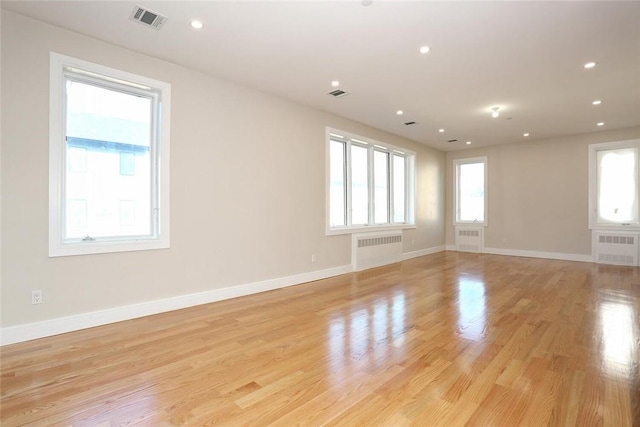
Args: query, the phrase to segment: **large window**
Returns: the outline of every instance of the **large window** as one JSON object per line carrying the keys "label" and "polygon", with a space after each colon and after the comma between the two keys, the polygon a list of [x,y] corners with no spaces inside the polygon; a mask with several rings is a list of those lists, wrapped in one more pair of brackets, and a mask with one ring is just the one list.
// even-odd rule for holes
{"label": "large window", "polygon": [[454,160],[455,208],[455,222],[458,224],[471,224],[486,225],[486,170],[487,160],[485,156],[481,158],[462,159]]}
{"label": "large window", "polygon": [[51,57],[50,123],[50,256],[57,256],[135,250],[166,248],[169,244],[169,194],[168,190],[169,118],[170,84],[165,83],[53,53]]}
{"label": "large window", "polygon": [[329,234],[350,232],[354,230],[368,230],[412,226],[414,222],[414,171],[415,153],[362,137],[331,129],[327,129],[328,183],[327,230]]}
{"label": "large window", "polygon": [[640,140],[630,140],[608,143],[590,145],[590,216],[590,228],[607,227],[617,227],[621,229],[640,228],[640,223],[638,211],[638,201],[640,197],[640,191],[638,167],[640,147]]}

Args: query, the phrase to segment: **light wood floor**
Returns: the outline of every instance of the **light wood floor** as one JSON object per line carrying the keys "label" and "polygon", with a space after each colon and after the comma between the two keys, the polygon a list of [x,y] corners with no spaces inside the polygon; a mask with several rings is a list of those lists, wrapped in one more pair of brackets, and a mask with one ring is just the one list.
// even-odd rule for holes
{"label": "light wood floor", "polygon": [[237,426],[292,425],[393,426],[640,426],[640,269],[548,260],[444,252],[390,266],[260,294],[4,347],[1,354],[1,426],[44,425],[108,426],[117,425],[228,425]]}

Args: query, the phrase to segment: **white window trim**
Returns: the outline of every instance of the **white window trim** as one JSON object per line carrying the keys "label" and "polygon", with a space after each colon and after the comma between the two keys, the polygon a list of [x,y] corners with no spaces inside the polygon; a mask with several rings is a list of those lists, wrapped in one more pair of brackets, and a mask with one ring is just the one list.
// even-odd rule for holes
{"label": "white window trim", "polygon": [[[589,167],[589,229],[593,230],[640,231],[640,223],[627,225],[614,223],[604,224],[597,222],[597,152],[599,151],[623,148],[636,148],[640,151],[640,139],[634,139],[632,140],[627,140],[599,143],[589,145],[589,153],[588,157]],[[638,188],[639,193],[638,197],[640,197],[640,184]]]}
{"label": "white window trim", "polygon": [[[415,229],[415,211],[416,153],[410,150],[337,129],[327,127],[325,137],[325,235],[337,235],[389,230]],[[336,227],[330,227],[330,144],[331,134],[340,135],[358,145],[376,148],[382,151],[383,146],[389,153],[395,152],[405,154],[407,161],[406,166],[409,170],[405,184],[406,191],[405,210],[405,222],[397,223],[355,226],[351,225]],[[369,188],[370,195],[369,200],[370,207],[369,212],[370,222],[373,222],[373,201],[371,194],[375,189]],[[349,213],[351,209],[351,200],[348,196],[344,207]],[[347,172],[345,186],[349,188],[351,177]],[[388,198],[393,197],[393,191],[390,187]],[[346,149],[346,158],[350,157],[350,150]],[[393,212],[389,211],[389,220],[392,221]],[[392,172],[392,166],[390,166],[389,176]],[[369,174],[374,173],[370,167]],[[370,156],[374,155],[370,152]]]}
{"label": "white window trim", "polygon": [[[467,225],[488,226],[488,158],[484,155],[483,157],[465,158],[453,160],[453,180],[454,188],[453,190],[454,194],[453,219],[454,225]],[[472,163],[484,163],[484,221],[480,222],[476,221],[463,221],[459,220],[459,166],[465,164],[470,164]]]}
{"label": "white window trim", "polygon": [[[49,128],[49,256],[53,257],[170,248],[170,202],[169,198],[170,168],[170,120],[171,84],[67,56],[50,52],[50,105]],[[63,215],[64,203],[63,174],[65,170],[64,105],[64,67],[73,67],[83,71],[113,78],[115,82],[121,81],[132,82],[144,87],[160,90],[160,110],[159,131],[161,136],[156,148],[161,154],[159,163],[153,166],[158,169],[155,176],[160,178],[157,183],[158,201],[155,213],[160,215],[156,236],[152,238],[125,238],[106,241],[94,241],[74,243],[63,243]]]}

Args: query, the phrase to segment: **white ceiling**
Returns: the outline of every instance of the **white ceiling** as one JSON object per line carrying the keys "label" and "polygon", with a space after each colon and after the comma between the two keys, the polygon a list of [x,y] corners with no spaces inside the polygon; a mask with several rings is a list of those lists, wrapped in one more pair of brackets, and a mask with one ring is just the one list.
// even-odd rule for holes
{"label": "white ceiling", "polygon": [[[129,20],[134,1],[2,1],[3,8],[140,52],[157,57],[376,127],[442,150],[450,150],[592,132],[640,125],[640,2],[590,1],[558,2],[438,2],[374,0],[371,6],[363,6],[359,0],[337,1],[140,1],[136,3],[169,17],[163,29],[156,31]],[[327,96],[333,79],[350,95],[340,98]],[[204,29],[197,31],[188,26],[194,17],[204,22]],[[489,108],[500,105],[501,117],[492,120]],[[432,52],[421,56],[417,48],[429,44]],[[582,67],[589,60],[599,64],[589,71]],[[415,126],[403,126],[404,121],[417,121]],[[603,100],[600,106],[591,105],[597,99]],[[395,115],[400,108],[405,115]]]}

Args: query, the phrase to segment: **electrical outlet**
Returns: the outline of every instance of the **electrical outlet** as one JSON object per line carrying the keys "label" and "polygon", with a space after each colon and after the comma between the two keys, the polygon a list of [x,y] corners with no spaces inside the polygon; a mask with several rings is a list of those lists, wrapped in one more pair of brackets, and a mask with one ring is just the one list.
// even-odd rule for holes
{"label": "electrical outlet", "polygon": [[314,254],[312,255],[311,256],[311,262],[314,263],[316,262],[316,255]]}
{"label": "electrical outlet", "polygon": [[43,299],[42,290],[33,290],[32,292],[31,303],[34,304],[39,304],[43,303]]}

